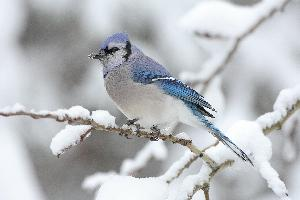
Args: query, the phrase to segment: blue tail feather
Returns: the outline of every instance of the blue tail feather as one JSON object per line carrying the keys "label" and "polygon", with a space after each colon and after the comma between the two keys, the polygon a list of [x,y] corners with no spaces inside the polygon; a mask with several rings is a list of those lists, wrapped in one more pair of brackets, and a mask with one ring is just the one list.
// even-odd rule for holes
{"label": "blue tail feather", "polygon": [[251,159],[246,155],[243,150],[242,150],[235,144],[226,136],[217,128],[209,121],[203,117],[202,117],[201,121],[205,126],[206,127],[210,130],[210,133],[225,145],[231,149],[235,154],[245,161],[247,161],[251,163],[252,166],[253,164],[253,163]]}
{"label": "blue tail feather", "polygon": [[253,164],[253,163],[250,158],[246,155],[243,150],[242,150],[235,144],[226,136],[213,124],[202,115],[200,111],[199,113],[197,106],[191,103],[187,102],[184,103],[190,108],[194,115],[198,117],[199,121],[201,121],[204,126],[209,129],[209,132],[220,141],[225,145],[231,149],[235,154],[245,161],[247,161],[251,163],[252,166]]}

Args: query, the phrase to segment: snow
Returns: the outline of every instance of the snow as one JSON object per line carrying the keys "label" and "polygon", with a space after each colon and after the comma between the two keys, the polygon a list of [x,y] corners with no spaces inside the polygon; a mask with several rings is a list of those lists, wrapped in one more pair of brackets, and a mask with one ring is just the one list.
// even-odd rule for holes
{"label": "snow", "polygon": [[11,113],[24,112],[26,110],[25,106],[21,105],[23,104],[17,103],[12,106],[7,106],[1,109],[0,108],[0,112],[6,114]]}
{"label": "snow", "polygon": [[293,88],[287,89],[282,90],[278,96],[273,106],[274,110],[278,110],[283,112],[287,110],[287,109],[291,109],[294,104],[298,101],[300,101],[300,85],[298,85]]}
{"label": "snow", "polygon": [[294,87],[289,89],[285,89],[281,91],[276,100],[273,107],[274,111],[272,112],[267,113],[261,116],[256,120],[260,125],[263,129],[270,127],[278,122],[284,117],[287,115],[288,110],[290,110],[296,103],[300,101],[300,85],[298,85]]}
{"label": "snow", "polygon": [[234,38],[242,34],[249,26],[255,19],[253,15],[253,8],[249,7],[235,5],[231,3],[223,1],[202,1],[190,11],[183,17],[180,23],[185,29],[192,32],[197,31],[201,33],[208,33],[213,36]]}
{"label": "snow", "polygon": [[[265,136],[260,126],[257,122],[253,121],[247,121],[239,120],[228,129],[228,135],[236,145],[243,149],[246,154],[253,160],[255,168],[259,171],[261,175],[268,183],[268,185],[274,192],[277,195],[281,198],[286,198],[287,190],[284,184],[280,179],[277,172],[272,167],[269,162],[271,158],[272,154],[272,144],[269,138]],[[227,148],[223,144],[219,143],[216,147],[212,147],[205,152],[213,159],[220,164],[226,160],[231,159],[235,160],[235,164],[238,163],[242,163],[241,159],[236,156]]]}
{"label": "snow", "polygon": [[109,180],[111,180],[111,178],[117,175],[117,173],[113,171],[109,171],[111,172],[104,172],[106,173],[100,172],[98,172],[85,178],[82,184],[82,188],[86,190],[91,190],[95,189],[101,185]]}
{"label": "snow", "polygon": [[115,123],[115,117],[111,115],[108,111],[102,110],[92,111],[92,116],[91,116],[93,120],[97,123],[105,126],[106,127],[117,127],[117,125]]}
{"label": "snow", "polygon": [[82,141],[82,140],[86,138],[91,134],[84,135],[93,127],[89,125],[78,125],[74,126],[70,125],[66,125],[65,129],[61,130],[56,136],[52,138],[52,141],[50,145],[50,148],[53,154],[57,156],[61,155],[67,149],[72,146],[76,145]]}
{"label": "snow", "polygon": [[171,180],[174,177],[176,177],[179,171],[184,168],[184,166],[196,155],[187,149],[184,154],[178,161],[174,162],[168,170],[161,176],[160,177],[162,180],[167,181]]}
{"label": "snow", "polygon": [[97,193],[96,200],[122,200],[126,199],[135,200],[166,200],[168,193],[168,184],[165,182],[157,178],[136,178],[128,176],[118,176],[112,178],[103,184]]}
{"label": "snow", "polygon": [[65,118],[67,116],[71,118],[72,119],[76,119],[80,118],[85,119],[89,119],[90,115],[90,112],[86,109],[81,106],[72,106],[71,108],[67,109],[61,109],[51,112],[49,112],[50,114],[55,115],[61,120]]}
{"label": "snow", "polygon": [[261,175],[268,183],[269,188],[271,188],[277,196],[278,196],[282,199],[290,199],[286,197],[289,195],[288,194],[287,190],[283,181],[281,181],[278,174],[270,164],[270,163],[265,161],[260,163],[259,171]]}
{"label": "snow", "polygon": [[0,121],[1,132],[0,135],[0,150],[2,153],[0,160],[0,175],[1,179],[0,184],[0,200],[14,200],[23,199],[38,200],[42,200],[46,199],[42,191],[41,185],[36,175],[34,166],[29,154],[24,143],[17,132],[12,128],[8,126]]}
{"label": "snow", "polygon": [[191,32],[198,32],[204,35],[208,34],[214,37],[219,38],[237,38],[239,37],[249,30],[249,28],[256,24],[258,20],[266,16],[272,9],[280,7],[285,0],[267,0],[263,1],[252,6],[243,6],[237,5],[224,1],[212,0],[214,1],[201,1],[190,11],[181,19],[180,23],[182,27]]}
{"label": "snow", "polygon": [[186,200],[193,192],[194,186],[197,185],[201,185],[206,182],[209,182],[209,175],[211,172],[211,168],[205,164],[203,164],[198,174],[194,175],[190,175],[185,178],[179,190],[176,200]]}
{"label": "snow", "polygon": [[145,166],[152,157],[158,160],[162,160],[166,159],[167,155],[167,150],[163,142],[161,141],[152,141],[148,143],[136,154],[136,155],[134,159],[125,159],[122,164],[120,168],[120,174],[123,175],[129,175],[137,171]]}
{"label": "snow", "polygon": [[183,132],[182,132],[178,134],[177,133],[176,137],[182,139],[187,140],[191,140],[191,139],[187,133]]}
{"label": "snow", "polygon": [[81,106],[77,106],[79,105],[75,106],[72,106],[68,111],[67,109],[67,114],[70,118],[75,119],[80,118],[84,119],[88,119],[90,117],[90,113],[89,110],[86,109]]}
{"label": "snow", "polygon": [[295,140],[294,142],[291,137],[287,136],[285,136],[282,150],[282,157],[285,161],[289,162],[293,162],[297,157],[297,148],[295,144]]}

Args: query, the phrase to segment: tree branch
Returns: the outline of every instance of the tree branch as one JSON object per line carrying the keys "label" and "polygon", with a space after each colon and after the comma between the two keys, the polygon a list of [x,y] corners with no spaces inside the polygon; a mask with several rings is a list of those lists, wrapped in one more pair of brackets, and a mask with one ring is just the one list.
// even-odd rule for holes
{"label": "tree branch", "polygon": [[192,198],[200,189],[203,190],[204,194],[206,200],[209,200],[209,192],[210,182],[213,177],[220,171],[223,169],[232,165],[234,161],[232,160],[228,160],[218,165],[219,166],[214,169],[213,168],[209,174],[208,179],[209,180],[205,180],[203,183],[194,185],[192,193],[188,195],[188,196],[187,200],[191,200]]}
{"label": "tree branch", "polygon": [[[201,94],[203,94],[206,92],[209,85],[214,78],[222,72],[233,57],[239,46],[242,41],[248,36],[252,33],[265,21],[272,17],[275,13],[279,11],[283,11],[286,6],[291,0],[286,0],[279,6],[279,8],[275,7],[268,12],[260,18],[242,34],[238,37],[232,40],[232,44],[225,53],[221,60],[214,67],[215,70],[207,77],[203,80],[194,80],[188,83],[192,86],[194,86],[198,84],[202,84]],[[276,129],[280,129],[282,124],[294,113],[297,109],[287,113],[289,114],[281,121],[271,127],[263,129],[263,133],[267,134]],[[221,35],[212,34],[208,33],[201,33],[195,30],[195,35],[198,37],[204,37],[208,39],[229,39],[225,38]],[[178,171],[176,175],[172,180],[171,178],[170,182],[181,175],[185,169],[187,169],[197,158],[192,156]],[[217,145],[219,141],[211,145],[202,150],[205,151],[212,147]],[[299,107],[298,103],[296,107]]]}
{"label": "tree branch", "polygon": [[[201,167],[209,167],[210,171],[207,183],[209,183],[213,176],[218,172],[224,169],[235,162],[232,160],[227,160],[218,165],[210,156],[206,154],[204,150],[201,150],[194,145],[191,140],[185,139],[172,135],[168,135],[150,131],[142,128],[138,129],[134,129],[133,127],[123,126],[122,128],[118,127],[114,124],[114,117],[112,122],[103,119],[103,116],[99,117],[97,113],[103,114],[107,118],[112,118],[107,111],[95,111],[91,113],[87,110],[79,106],[73,107],[67,110],[63,109],[55,111],[26,111],[25,107],[18,105],[12,107],[8,107],[0,110],[0,115],[5,117],[16,116],[28,116],[34,119],[39,119],[46,118],[53,119],[60,122],[66,122],[70,124],[75,124],[76,129],[81,127],[84,125],[89,125],[78,131],[80,138],[77,137],[74,145],[86,138],[90,131],[95,130],[104,131],[113,134],[117,134],[126,137],[131,136],[135,136],[152,140],[161,140],[171,142],[187,147],[190,151],[194,153],[186,162],[182,162],[182,168],[177,168],[176,175],[165,181],[170,182],[176,178],[186,169],[199,157],[203,159],[206,163]],[[256,122],[261,125],[261,129],[264,133],[266,135],[277,128],[281,127],[285,122],[290,117],[298,110],[300,109],[300,86],[296,86],[295,88],[288,89],[281,91],[274,105],[274,111],[270,113],[267,113],[257,119]],[[201,184],[199,185],[195,185],[191,197],[200,189],[204,188],[205,195],[208,197],[208,187]],[[206,150],[216,147],[217,143],[215,143],[204,149]],[[66,146],[66,148],[62,149],[62,152],[70,147],[72,146]],[[71,140],[67,142],[69,143],[73,144]],[[269,123],[271,119],[272,124]],[[100,117],[103,121],[99,120]]]}
{"label": "tree branch", "polygon": [[[217,63],[216,62],[216,66],[209,66],[214,68],[214,71],[207,77],[203,80],[194,80],[189,83],[192,87],[198,84],[202,84],[202,94],[206,91],[208,87],[210,82],[218,75],[222,72],[230,61],[240,45],[240,44],[246,37],[250,35],[264,22],[272,17],[276,12],[283,11],[286,6],[290,1],[291,0],[286,0],[281,3],[282,4],[269,10],[269,12],[264,15],[260,16],[255,23],[251,24],[246,31],[239,36],[233,39],[231,39],[232,43],[231,47],[227,49],[227,50],[224,54],[223,58]],[[213,35],[209,33],[201,33],[197,31],[195,31],[195,35],[198,37],[204,37],[210,39],[227,39],[222,36],[220,35]]]}
{"label": "tree branch", "polygon": [[275,130],[280,130],[282,126],[286,121],[288,119],[297,111],[300,109],[300,100],[298,101],[294,104],[290,110],[288,110],[286,115],[282,117],[279,121],[273,124],[269,127],[265,127],[263,130],[263,131],[266,135],[270,133]]}
{"label": "tree branch", "polygon": [[124,137],[128,138],[128,136],[134,136],[151,140],[161,140],[169,142],[183,146],[188,148],[192,152],[194,153],[204,161],[212,168],[214,168],[217,166],[216,162],[209,157],[206,153],[195,146],[192,142],[192,140],[188,140],[177,137],[171,134],[170,135],[149,131],[143,128],[139,128],[139,130],[136,130],[131,127],[122,127],[124,128],[116,127],[111,127],[100,124],[95,121],[90,117],[85,117],[83,118],[79,116],[73,117],[69,115],[67,111],[61,115],[57,114],[59,110],[57,111],[42,111],[38,112],[34,111],[26,111],[24,110],[8,112],[4,112],[0,110],[0,116],[8,117],[15,116],[26,116],[30,117],[34,119],[53,119],[59,122],[66,122],[69,124],[73,124],[88,125],[92,126],[92,130],[104,131],[111,134],[117,134]]}
{"label": "tree branch", "polygon": [[[273,130],[281,129],[282,125],[296,112],[300,109],[300,86],[294,88],[288,89],[286,89],[281,91],[275,102],[274,107],[275,107],[273,112],[267,113],[257,118],[256,123],[261,124],[262,132],[266,135],[270,134]],[[225,169],[225,168],[230,166],[235,162],[232,160],[226,160],[226,161],[219,165],[214,169],[212,169],[212,171],[209,176],[207,183],[209,183],[212,178],[215,174],[221,170]],[[191,197],[199,190],[204,188],[203,184],[199,185],[195,185]],[[281,102],[283,98],[286,99],[293,99],[295,102],[290,105],[290,101],[288,101],[282,104],[282,102]],[[272,120],[273,124],[268,124],[264,121],[269,121],[264,118],[272,118],[270,119],[276,118],[276,120]],[[205,149],[206,150],[215,146],[213,143],[212,145]],[[278,120],[277,116],[279,115],[281,116]],[[276,107],[276,104],[280,104],[279,106],[277,105]],[[283,112],[282,109],[286,109]],[[284,113],[286,114],[281,114]]]}

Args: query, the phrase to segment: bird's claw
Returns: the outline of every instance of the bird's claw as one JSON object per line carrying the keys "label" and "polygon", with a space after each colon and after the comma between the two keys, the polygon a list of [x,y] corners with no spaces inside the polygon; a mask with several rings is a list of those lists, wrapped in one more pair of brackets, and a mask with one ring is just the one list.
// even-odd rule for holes
{"label": "bird's claw", "polygon": [[135,119],[129,119],[127,120],[126,125],[131,126],[131,125],[135,125],[135,124],[138,120],[138,118],[133,118]]}
{"label": "bird's claw", "polygon": [[159,136],[161,132],[160,131],[160,130],[157,125],[153,125],[150,129],[152,132],[153,136],[151,137],[150,138],[151,141],[158,141],[159,140]]}
{"label": "bird's claw", "polygon": [[124,123],[128,126],[134,126],[136,128],[135,132],[138,133],[139,133],[139,132],[141,128],[140,124],[136,123],[139,119],[135,118],[136,119],[128,119],[126,123]]}

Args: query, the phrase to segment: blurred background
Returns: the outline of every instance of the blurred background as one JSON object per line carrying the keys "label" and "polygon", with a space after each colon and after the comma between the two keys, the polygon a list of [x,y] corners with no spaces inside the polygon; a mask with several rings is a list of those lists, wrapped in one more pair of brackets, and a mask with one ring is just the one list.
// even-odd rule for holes
{"label": "blurred background", "polygon": [[[91,110],[104,109],[117,117],[117,123],[123,123],[126,119],[115,107],[104,90],[101,67],[99,63],[88,59],[87,55],[97,50],[103,40],[109,35],[115,32],[125,31],[129,33],[130,39],[146,53],[167,67],[176,78],[184,71],[198,72],[205,61],[211,56],[206,44],[197,43],[194,37],[179,26],[180,19],[200,1],[194,0],[141,1],[137,0],[62,0],[58,1],[48,0],[0,0],[0,23],[1,27],[0,38],[0,108],[19,102],[28,108],[53,110],[79,105]],[[83,190],[80,185],[86,176],[99,171],[118,171],[120,165],[125,158],[131,158],[147,141],[135,138],[130,140],[106,134],[94,134],[84,143],[71,149],[59,159],[52,155],[49,146],[52,137],[63,128],[63,124],[48,120],[35,120],[22,117],[6,118],[0,117],[0,200],[29,199],[34,200],[93,199],[94,193]],[[272,110],[272,106],[280,90],[300,83],[300,1],[291,1],[282,14],[278,13],[255,31],[252,35],[245,39],[220,78],[216,81],[217,89],[212,88],[206,98],[219,109],[217,122],[224,130],[236,120],[243,119],[252,120],[264,113]],[[300,193],[298,188],[300,184],[299,131],[299,114],[289,121],[282,131],[271,135],[273,146],[273,155],[272,162],[287,185],[291,196],[297,199]],[[275,195],[268,189],[265,181],[250,169],[241,169],[237,172],[229,170],[217,176],[212,185],[213,199],[276,199]],[[181,147],[167,144],[169,155],[165,162],[151,161],[147,167],[139,172],[138,176],[157,176],[162,174],[172,162],[180,157],[183,151]],[[206,131],[193,129],[179,125],[174,132],[186,131],[200,147],[211,143],[213,139]],[[235,4],[250,5],[258,2],[257,0],[234,0]],[[200,162],[195,164],[189,173],[199,170]],[[247,172],[245,178],[240,176]]]}

